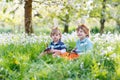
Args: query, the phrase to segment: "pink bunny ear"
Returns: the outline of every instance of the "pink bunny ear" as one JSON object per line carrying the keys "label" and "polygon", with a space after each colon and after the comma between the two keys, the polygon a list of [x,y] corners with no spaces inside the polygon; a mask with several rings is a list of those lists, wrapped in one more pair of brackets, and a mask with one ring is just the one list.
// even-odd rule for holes
{"label": "pink bunny ear", "polygon": [[58,30],[58,27],[53,27],[52,30],[54,29]]}

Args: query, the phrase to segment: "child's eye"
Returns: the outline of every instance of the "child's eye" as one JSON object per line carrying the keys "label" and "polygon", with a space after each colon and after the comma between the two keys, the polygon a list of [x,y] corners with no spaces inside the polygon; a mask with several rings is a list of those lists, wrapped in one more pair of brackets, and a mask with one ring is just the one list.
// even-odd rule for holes
{"label": "child's eye", "polygon": [[58,34],[55,35],[58,36]]}

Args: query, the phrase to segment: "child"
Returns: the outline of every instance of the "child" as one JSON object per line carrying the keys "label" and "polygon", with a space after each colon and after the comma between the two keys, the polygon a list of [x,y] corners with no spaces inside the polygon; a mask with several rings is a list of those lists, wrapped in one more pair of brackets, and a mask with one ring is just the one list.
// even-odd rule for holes
{"label": "child", "polygon": [[78,38],[80,39],[78,40],[77,40],[76,44],[76,48],[72,51],[78,53],[79,54],[84,53],[82,52],[86,53],[86,51],[91,50],[93,46],[93,45],[89,38],[90,34],[89,35],[89,30],[85,25],[82,25],[78,26],[77,30],[76,28]]}
{"label": "child", "polygon": [[[89,35],[89,29],[84,25],[79,25],[76,30],[77,31],[77,35],[79,39],[77,40],[75,49],[71,51],[71,55],[70,53],[68,57],[70,59],[74,59],[79,57],[80,54],[86,53],[90,50],[92,49],[93,45],[89,38],[90,33]],[[62,57],[64,57],[65,53],[63,56],[62,54]],[[66,53],[66,55],[67,54],[69,53]]]}
{"label": "child", "polygon": [[39,55],[42,56],[48,53],[52,53],[53,56],[57,56],[64,53],[65,51],[66,53],[66,47],[64,43],[62,42],[61,41],[62,34],[61,34],[60,30],[56,27],[52,29],[50,36],[52,39],[53,40],[49,45],[44,51],[44,52]]}

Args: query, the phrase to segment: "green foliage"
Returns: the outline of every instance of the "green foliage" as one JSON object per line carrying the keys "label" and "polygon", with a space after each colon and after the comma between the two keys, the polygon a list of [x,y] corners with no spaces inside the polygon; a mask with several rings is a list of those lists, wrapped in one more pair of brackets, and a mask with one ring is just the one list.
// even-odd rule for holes
{"label": "green foliage", "polygon": [[101,9],[100,8],[96,8],[92,10],[91,9],[90,16],[91,17],[96,17],[100,18],[101,16],[100,12],[101,14]]}
{"label": "green foliage", "polygon": [[[104,33],[108,33],[109,32],[114,33],[119,32],[117,28],[110,26],[106,26],[104,30]],[[94,33],[95,34],[100,32],[100,28],[97,26],[91,28],[91,33]]]}
{"label": "green foliage", "polygon": [[[102,55],[100,48],[101,50],[103,46],[105,50],[109,44],[110,46],[110,44],[106,42],[104,44],[100,44],[99,46],[99,42],[95,43],[94,46],[94,50],[91,52],[82,55],[81,54],[79,58],[75,60],[70,60],[72,61],[63,58],[57,57],[58,58],[53,58],[52,55],[47,55],[40,58],[38,57],[40,53],[41,52],[45,49],[46,45],[44,42],[40,43],[37,43],[37,42],[33,44],[20,45],[22,44],[17,45],[13,44],[4,45],[0,45],[0,79],[5,80],[28,80],[30,79],[35,80],[33,79],[40,80],[38,79],[45,80],[66,80],[70,79],[75,80],[97,80],[95,79],[103,80],[107,80],[112,79],[119,80],[120,72],[119,74],[120,69],[120,65],[118,61],[120,60],[120,57],[118,56],[114,58],[110,56],[115,53],[117,54],[115,55],[119,55],[120,49],[120,47],[119,42],[115,43],[113,43],[115,49],[111,51],[110,51],[106,54],[104,54]],[[74,49],[75,43],[73,40],[64,43],[69,44],[68,51],[71,51],[73,47]]]}
{"label": "green foliage", "polygon": [[14,0],[6,0],[6,2],[10,2]]}
{"label": "green foliage", "polygon": [[5,28],[0,28],[0,33],[5,32],[6,33],[13,32],[13,30],[9,28],[7,28],[3,27]]}
{"label": "green foliage", "polygon": [[[49,0],[47,1],[33,1],[33,13],[34,17],[32,22],[33,22],[34,32],[38,34],[40,30],[37,28],[45,26],[50,26],[50,27],[54,25],[53,20],[53,18],[57,18],[58,20],[58,25],[63,26],[65,26],[65,24],[71,24],[68,26],[70,26],[69,28],[76,25],[76,21],[84,16],[89,15],[91,19],[92,18],[99,18],[101,17],[102,1],[104,0],[94,0],[90,5],[91,9],[90,10],[87,4],[90,1],[84,0],[69,0],[71,1],[66,0],[62,1]],[[12,26],[12,28],[16,27],[16,29],[10,30],[7,31],[5,30],[4,29],[3,32],[15,32],[15,30],[19,32],[17,29],[20,26],[22,28],[22,32],[24,32],[23,13],[19,13],[24,10],[22,9],[24,8],[20,8],[24,5],[22,4],[18,4],[13,0],[6,0],[5,6],[3,3],[5,1],[1,1],[1,4],[3,4],[1,8],[0,16],[1,22],[3,24],[0,24],[2,27],[2,25],[6,26],[7,25],[8,27]],[[113,19],[118,23],[120,22],[119,17],[120,7],[119,5],[120,1],[118,0],[107,0],[106,3],[105,18],[107,22],[109,19]],[[25,0],[21,0],[17,2],[21,2]],[[12,5],[15,5],[15,7],[10,6]],[[3,31],[1,29],[0,32],[2,32]],[[72,26],[71,23],[74,23]],[[21,18],[17,17],[20,16]],[[38,26],[36,27],[34,27],[34,26]],[[92,24],[94,24],[93,22]],[[71,33],[71,30],[70,31]]]}
{"label": "green foliage", "polygon": [[[101,41],[97,38],[101,37],[99,36],[96,38],[94,38],[98,40],[94,43],[94,50],[91,52],[87,54],[80,55],[78,59],[70,61],[59,57],[55,58],[52,57],[52,55],[47,55],[41,58],[38,58],[39,54],[45,49],[46,45],[46,43],[44,43],[44,41],[40,43],[36,42],[37,43],[28,43],[24,45],[23,44],[19,44],[17,45],[13,43],[11,44],[6,44],[4,45],[0,44],[0,80],[120,80],[120,63],[119,65],[120,57],[120,42],[116,40],[110,43],[107,43],[112,40],[111,36],[110,35],[110,39],[107,40],[103,35],[103,39],[105,38],[105,40]],[[41,4],[40,5],[41,8],[37,8],[38,12],[42,15],[37,17],[39,17],[39,18],[33,21],[33,22],[35,26],[39,23],[43,25],[38,25],[41,26],[45,25],[50,26],[48,22],[52,24],[52,22],[53,18],[57,17],[58,18],[63,22],[68,22],[68,23],[75,20],[75,21],[80,17],[84,15],[88,14],[89,11],[81,8],[77,10],[75,6],[71,5],[66,4],[68,3],[66,2],[70,0],[65,0],[63,4],[63,7],[58,13],[56,8],[58,5],[53,7],[53,4],[52,6],[48,5],[55,2],[55,0],[44,1],[49,3],[46,5],[42,5],[43,6],[48,6],[45,8],[41,7]],[[1,21],[5,22],[6,23],[4,24],[9,23],[16,26],[17,21],[19,22],[20,18],[19,17],[12,14],[6,14],[9,9],[8,7],[4,7],[2,10],[0,17]],[[103,0],[94,0],[95,2],[91,5],[98,7],[92,8],[94,9],[90,11],[90,17],[99,17],[100,19],[101,8],[101,4]],[[67,51],[69,52],[75,47],[75,43],[74,39],[71,39],[71,36],[69,36],[70,40],[68,38],[65,42],[67,45]],[[120,7],[120,6],[112,4],[115,2],[119,2],[120,0],[110,0],[111,2],[107,1],[106,5],[110,4],[109,6],[114,8],[114,11],[111,12],[114,12],[119,11]],[[39,29],[35,27],[35,31],[37,34],[42,33],[50,34],[50,29],[43,28],[43,27]],[[106,33],[109,32],[115,32],[115,28],[110,26],[106,26],[105,29]],[[91,29],[92,34],[93,33],[97,33],[100,31],[98,26],[96,26]],[[88,1],[76,0],[76,3],[81,3],[84,8],[88,5],[84,4]],[[5,29],[0,29],[0,32],[12,32],[12,30],[11,29],[7,29],[3,28]],[[115,49],[111,51],[107,51],[108,46],[111,46]],[[115,20],[119,22],[119,17],[111,17]],[[105,13],[110,13],[111,9],[107,7],[106,11],[108,11]],[[74,27],[70,28],[70,32],[71,32],[76,29]],[[109,19],[109,16],[111,16],[111,14],[106,14],[107,18],[105,19]],[[6,2],[9,2],[14,0],[6,0]],[[15,19],[11,18],[11,16],[16,17]],[[116,56],[110,57],[114,54],[116,54]],[[13,13],[15,12],[11,12],[9,13]],[[41,11],[38,10],[42,9],[41,10]],[[75,35],[74,38],[76,38]],[[119,40],[119,35],[118,38]]]}
{"label": "green foliage", "polygon": [[99,33],[100,31],[100,29],[96,26],[91,29],[91,33]]}
{"label": "green foliage", "polygon": [[6,6],[3,10],[3,13],[5,13],[7,9],[7,8]]}

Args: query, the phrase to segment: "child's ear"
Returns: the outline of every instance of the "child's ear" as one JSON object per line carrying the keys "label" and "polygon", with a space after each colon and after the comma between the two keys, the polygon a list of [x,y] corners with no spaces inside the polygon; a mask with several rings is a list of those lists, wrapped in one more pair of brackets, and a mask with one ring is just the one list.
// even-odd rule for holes
{"label": "child's ear", "polygon": [[59,34],[61,39],[62,35],[62,34]]}

